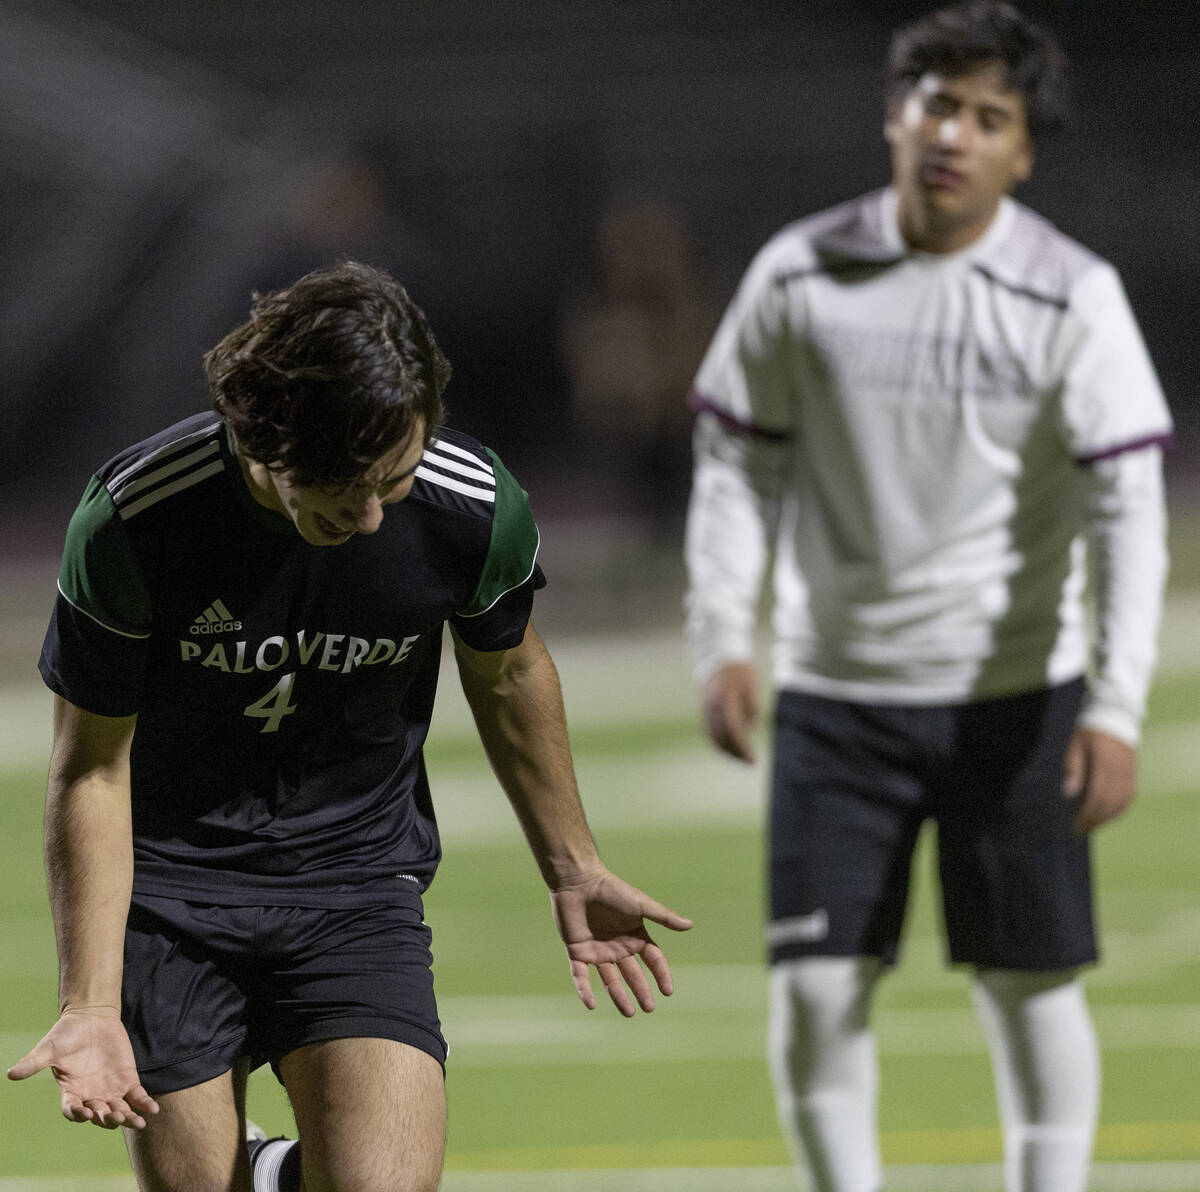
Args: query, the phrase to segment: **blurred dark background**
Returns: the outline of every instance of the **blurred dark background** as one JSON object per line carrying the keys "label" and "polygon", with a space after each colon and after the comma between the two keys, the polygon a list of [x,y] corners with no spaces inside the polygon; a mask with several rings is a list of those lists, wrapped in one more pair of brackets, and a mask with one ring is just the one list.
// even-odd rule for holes
{"label": "blurred dark background", "polygon": [[[686,386],[714,323],[754,250],[784,222],[887,181],[880,86],[890,30],[929,4],[671,0],[344,0],[316,3],[231,0],[16,0],[0,4],[0,367],[5,408],[0,501],[5,556],[53,554],[88,473],[114,450],[206,405],[200,354],[246,314],[251,296],[344,255],[389,268],[426,309],[456,372],[447,396],[452,423],[493,445],[532,493],[538,518],[574,528],[560,536],[560,553],[635,540],[675,556],[687,484]],[[1200,53],[1194,4],[1026,3],[1026,11],[1055,25],[1074,66],[1075,111],[1068,132],[1043,147],[1034,179],[1018,196],[1119,267],[1166,387],[1181,432],[1168,466],[1173,502],[1190,503],[1196,478],[1195,340]]]}

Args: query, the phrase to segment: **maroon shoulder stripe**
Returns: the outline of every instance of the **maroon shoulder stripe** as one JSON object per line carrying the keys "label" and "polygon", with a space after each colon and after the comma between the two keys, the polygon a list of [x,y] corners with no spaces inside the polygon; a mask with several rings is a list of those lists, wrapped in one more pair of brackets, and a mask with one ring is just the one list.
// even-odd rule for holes
{"label": "maroon shoulder stripe", "polygon": [[1174,441],[1174,436],[1170,431],[1161,433],[1114,445],[1097,452],[1075,457],[1075,463],[1082,466],[1088,465],[1147,447],[1155,445],[1161,446],[1164,450],[1170,449]]}
{"label": "maroon shoulder stripe", "polygon": [[710,399],[693,389],[689,395],[688,402],[690,408],[697,414],[704,413],[712,414],[730,432],[767,441],[780,442],[787,442],[793,437],[789,432],[771,429],[737,419]]}

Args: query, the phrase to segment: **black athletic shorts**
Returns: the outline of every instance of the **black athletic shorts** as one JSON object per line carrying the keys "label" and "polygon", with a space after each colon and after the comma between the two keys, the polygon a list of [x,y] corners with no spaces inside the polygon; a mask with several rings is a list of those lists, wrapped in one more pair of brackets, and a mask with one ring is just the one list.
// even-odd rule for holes
{"label": "black athletic shorts", "polygon": [[248,1057],[253,1066],[278,1059],[300,1046],[338,1038],[375,1036],[410,1044],[445,1064],[447,1048],[441,1033],[433,989],[429,932],[418,897],[366,908],[248,907],[217,906],[135,894],[127,922],[122,1017],[130,1037],[142,1083],[153,1096],[193,1086],[227,1072],[239,1058]]}
{"label": "black athletic shorts", "polygon": [[944,918],[951,962],[987,967],[1046,971],[1072,967],[1096,960],[1088,841],[1072,826],[1077,804],[1061,794],[1063,760],[1084,691],[1083,679],[1048,690],[951,706],[863,705],[785,691],[778,696],[770,818],[770,919],[766,937],[771,961],[810,955],[870,955],[895,963],[904,919],[914,846],[924,820],[935,821]]}

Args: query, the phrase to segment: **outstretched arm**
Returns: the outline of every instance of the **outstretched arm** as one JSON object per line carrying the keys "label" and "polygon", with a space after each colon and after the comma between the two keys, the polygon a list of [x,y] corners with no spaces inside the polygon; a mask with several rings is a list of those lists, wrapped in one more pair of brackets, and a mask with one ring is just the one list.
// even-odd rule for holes
{"label": "outstretched arm", "polygon": [[133,872],[129,772],[129,752],[137,717],[113,718],[91,714],[56,696],[54,704],[54,740],[45,816],[47,874],[59,956],[59,1019],[49,1032],[7,1074],[17,1081],[50,1067],[59,1085],[63,1116],[74,1122],[92,1122],[109,1130],[124,1125],[139,1129],[159,1107],[140,1084],[130,1043],[120,1018],[123,951]]}
{"label": "outstretched arm", "polygon": [[520,646],[501,652],[477,652],[455,635],[455,649],[462,685],[492,767],[512,805],[550,892],[555,920],[569,956],[572,979],[582,1001],[590,1010],[597,1004],[590,985],[589,966],[595,966],[616,1007],[628,1017],[636,1012],[629,990],[645,1012],[654,1007],[652,992],[638,961],[640,957],[665,995],[673,991],[667,959],[647,933],[646,918],[677,931],[689,929],[691,922],[613,875],[599,858],[577,790],[557,670],[542,640],[530,625]]}

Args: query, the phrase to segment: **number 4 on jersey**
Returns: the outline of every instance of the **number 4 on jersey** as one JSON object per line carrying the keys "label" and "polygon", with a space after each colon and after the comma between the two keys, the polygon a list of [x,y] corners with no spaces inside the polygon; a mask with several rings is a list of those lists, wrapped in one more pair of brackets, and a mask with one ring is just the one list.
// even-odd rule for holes
{"label": "number 4 on jersey", "polygon": [[265,719],[260,732],[265,733],[276,732],[283,717],[297,710],[297,705],[290,701],[295,678],[295,672],[290,672],[283,675],[272,689],[259,699],[245,707],[243,715]]}

